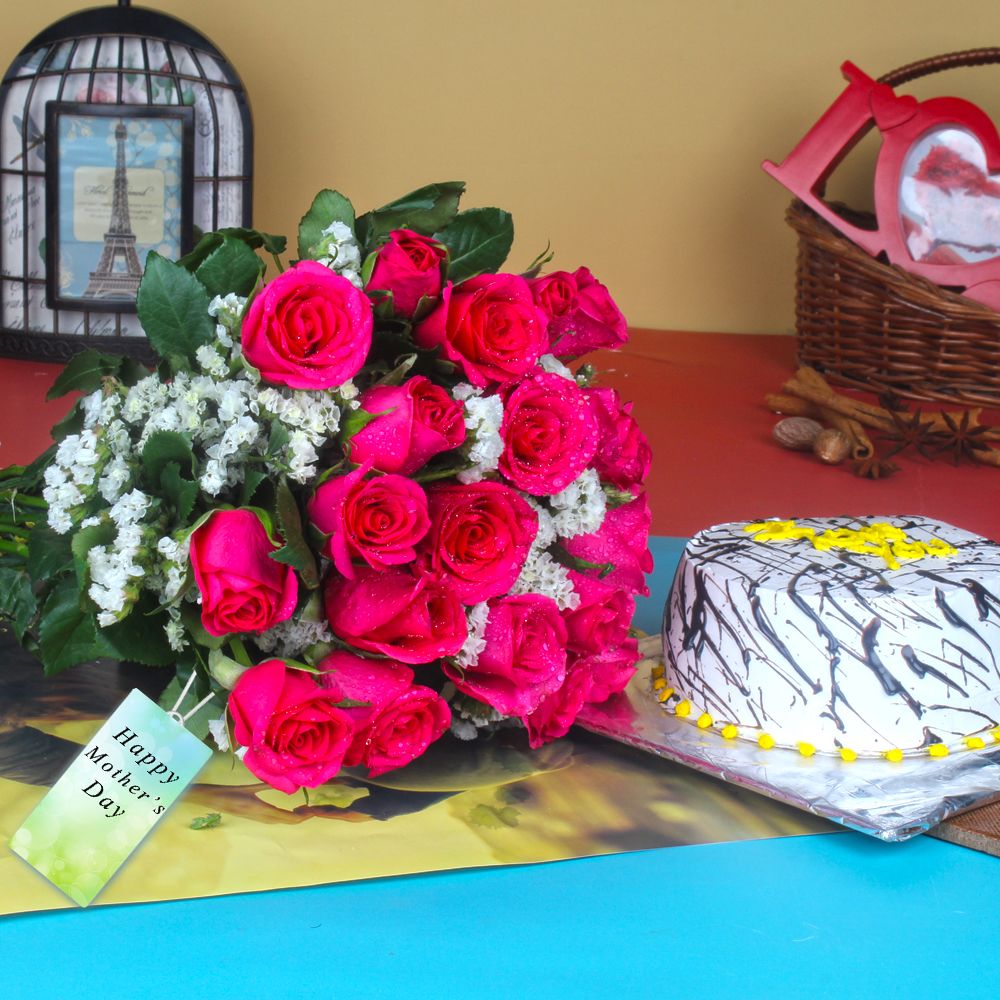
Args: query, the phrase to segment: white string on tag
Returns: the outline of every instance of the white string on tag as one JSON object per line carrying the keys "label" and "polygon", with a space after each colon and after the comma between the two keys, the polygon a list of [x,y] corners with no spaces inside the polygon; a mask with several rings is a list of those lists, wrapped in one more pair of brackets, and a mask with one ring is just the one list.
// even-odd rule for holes
{"label": "white string on tag", "polygon": [[206,696],[191,709],[182,716],[180,712],[180,707],[187,695],[195,679],[196,672],[192,670],[172,709],[166,713],[168,717],[182,725],[215,697],[214,693],[211,693]]}

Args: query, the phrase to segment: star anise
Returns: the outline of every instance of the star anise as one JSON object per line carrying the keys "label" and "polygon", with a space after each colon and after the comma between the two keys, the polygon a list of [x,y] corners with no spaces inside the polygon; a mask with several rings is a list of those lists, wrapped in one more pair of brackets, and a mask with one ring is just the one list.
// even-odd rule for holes
{"label": "star anise", "polygon": [[877,396],[878,402],[880,406],[892,413],[901,413],[907,411],[907,404],[903,397],[898,394],[892,388],[888,388]]}
{"label": "star anise", "polygon": [[978,423],[976,419],[970,415],[970,411],[964,411],[959,420],[946,411],[942,411],[941,416],[949,430],[939,432],[938,439],[940,443],[938,453],[950,453],[956,466],[964,459],[975,461],[975,453],[989,450],[989,445],[985,436],[990,432],[990,427]]}
{"label": "star anise", "polygon": [[862,478],[877,479],[886,478],[899,470],[898,466],[894,463],[882,460],[874,452],[871,456],[855,462],[853,466],[853,473]]}
{"label": "star anise", "polygon": [[883,437],[893,445],[884,457],[889,458],[911,447],[926,458],[932,458],[935,452],[940,451],[942,438],[940,432],[936,430],[933,421],[923,419],[922,411],[918,410],[912,413],[897,411],[890,412],[894,430],[886,432]]}

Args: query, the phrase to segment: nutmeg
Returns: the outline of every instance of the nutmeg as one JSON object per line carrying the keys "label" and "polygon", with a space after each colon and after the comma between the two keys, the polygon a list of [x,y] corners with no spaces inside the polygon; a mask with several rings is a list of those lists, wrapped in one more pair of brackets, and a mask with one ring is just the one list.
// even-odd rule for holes
{"label": "nutmeg", "polygon": [[852,445],[848,436],[838,429],[829,428],[821,431],[816,437],[812,446],[814,454],[824,463],[833,465],[838,464],[851,454]]}
{"label": "nutmeg", "polygon": [[798,416],[792,416],[781,419],[773,428],[772,435],[779,444],[788,449],[808,451],[813,448],[814,442],[823,429],[821,424],[810,418]]}

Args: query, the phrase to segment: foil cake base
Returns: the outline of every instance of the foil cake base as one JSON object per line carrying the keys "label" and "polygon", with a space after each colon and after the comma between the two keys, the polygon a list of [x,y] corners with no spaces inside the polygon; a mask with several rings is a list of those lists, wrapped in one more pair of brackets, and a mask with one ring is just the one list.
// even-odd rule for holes
{"label": "foil cake base", "polygon": [[1000,798],[1000,747],[954,753],[944,758],[906,758],[900,762],[860,758],[850,763],[820,753],[808,759],[793,750],[764,750],[747,741],[725,739],[712,730],[699,730],[693,723],[666,713],[652,695],[650,671],[662,658],[661,639],[651,635],[639,641],[645,657],[625,692],[600,705],[588,705],[577,721],[584,729],[669,759],[888,842],[901,842],[928,830],[952,816]]}

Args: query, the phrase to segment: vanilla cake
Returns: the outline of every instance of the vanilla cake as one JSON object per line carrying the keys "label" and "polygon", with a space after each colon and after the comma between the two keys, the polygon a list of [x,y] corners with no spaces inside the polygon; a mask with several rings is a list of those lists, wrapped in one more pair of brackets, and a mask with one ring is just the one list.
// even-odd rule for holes
{"label": "vanilla cake", "polygon": [[664,616],[664,673],[654,680],[654,692],[666,709],[731,738],[752,739],[765,749],[775,746],[839,754],[848,761],[859,755],[879,755],[894,759],[911,754],[945,755],[950,750],[981,747],[1000,740],[1000,544],[922,515],[729,523],[702,530],[690,541],[678,567]]}

